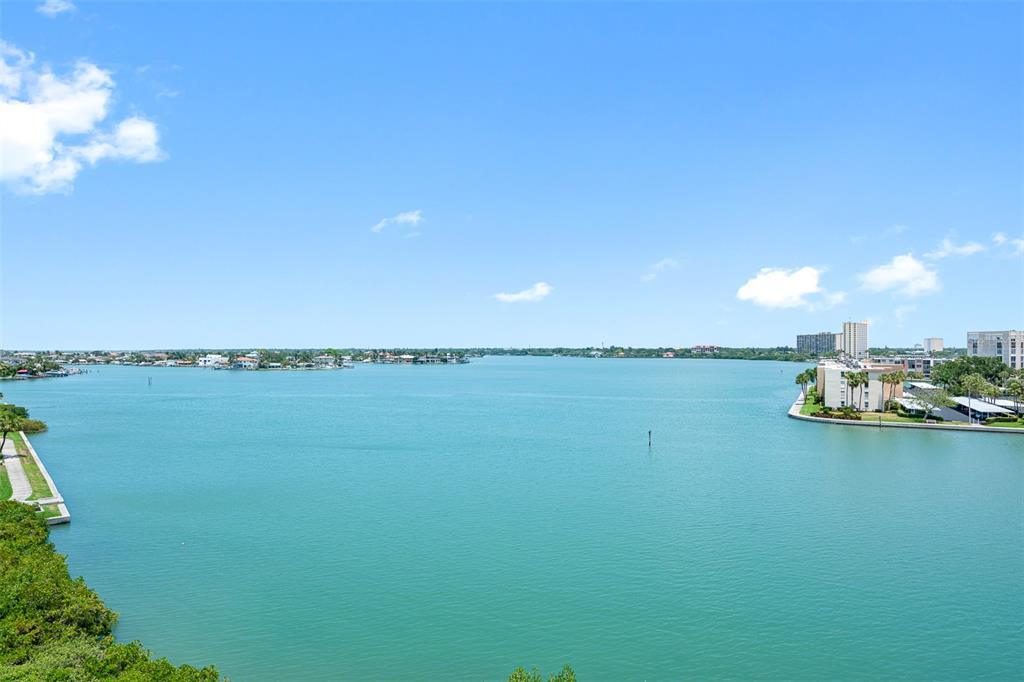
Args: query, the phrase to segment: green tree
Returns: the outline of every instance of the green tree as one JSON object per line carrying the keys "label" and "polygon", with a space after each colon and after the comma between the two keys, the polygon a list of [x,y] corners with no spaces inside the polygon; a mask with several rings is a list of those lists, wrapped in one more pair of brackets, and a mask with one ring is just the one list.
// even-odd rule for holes
{"label": "green tree", "polygon": [[967,392],[962,381],[969,375],[976,374],[986,381],[998,382],[1007,369],[1000,358],[992,357],[968,356],[959,358],[936,365],[932,371],[932,380],[941,385],[954,394]]}
{"label": "green tree", "polygon": [[859,410],[863,409],[863,392],[865,387],[868,386],[870,378],[866,371],[861,371],[858,383],[859,392],[858,409]]}
{"label": "green tree", "polygon": [[801,386],[802,394],[805,402],[807,399],[807,385],[816,381],[816,371],[813,369],[808,369],[796,375],[795,383]]}
{"label": "green tree", "polygon": [[867,372],[859,371],[854,372],[849,372],[846,374],[847,386],[849,393],[849,399],[848,403],[852,404],[853,389],[859,388],[860,399],[855,408],[858,412],[862,410],[863,402],[863,386],[867,385],[868,381],[868,376]]}
{"label": "green tree", "polygon": [[[0,454],[6,443],[9,433],[22,430],[24,423],[23,418],[10,411],[4,410],[0,410],[0,433],[2,433],[2,439],[0,439]],[[0,455],[0,464],[3,463],[2,455]]]}
{"label": "green tree", "polygon": [[969,421],[973,421],[973,414],[971,406],[971,400],[975,395],[979,395],[984,392],[988,383],[980,374],[968,374],[959,380],[959,384],[968,397],[968,411]]}
{"label": "green tree", "polygon": [[1014,401],[1015,410],[1019,413],[1021,404],[1024,400],[1024,378],[1018,375],[1019,376],[1013,376],[1007,381],[1006,388],[1008,394]]}
{"label": "green tree", "polygon": [[[527,671],[523,668],[519,667],[512,672],[508,679],[508,682],[543,682],[543,679],[539,671],[535,668],[531,671]],[[558,673],[552,673],[548,678],[548,682],[576,682],[576,677],[574,672],[570,665],[566,664]]]}
{"label": "green tree", "polygon": [[1000,387],[993,383],[986,382],[981,391],[981,396],[994,404],[996,398],[1000,397],[1002,394]]}
{"label": "green tree", "polygon": [[[902,370],[898,370],[893,372],[883,374],[880,378],[883,384],[883,409],[887,409],[889,404],[893,399],[896,386],[902,383],[907,378],[907,374]],[[886,399],[884,394],[886,385],[891,386],[888,399]]]}
{"label": "green tree", "polygon": [[914,395],[914,399],[925,407],[925,420],[931,417],[933,412],[942,407],[947,407],[954,404],[950,397],[949,393],[941,389],[934,390],[922,391]]}

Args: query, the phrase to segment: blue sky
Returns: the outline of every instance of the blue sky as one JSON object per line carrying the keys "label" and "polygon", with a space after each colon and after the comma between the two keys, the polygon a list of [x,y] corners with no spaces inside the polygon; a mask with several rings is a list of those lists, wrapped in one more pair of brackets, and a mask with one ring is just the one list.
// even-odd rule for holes
{"label": "blue sky", "polygon": [[1024,35],[1020,4],[577,4],[99,3],[50,1],[3,4],[3,43],[2,338],[6,348],[121,348],[291,346],[792,345],[796,333],[838,329],[843,319],[870,319],[872,345],[914,344],[933,334],[962,347],[967,329],[1024,328]]}

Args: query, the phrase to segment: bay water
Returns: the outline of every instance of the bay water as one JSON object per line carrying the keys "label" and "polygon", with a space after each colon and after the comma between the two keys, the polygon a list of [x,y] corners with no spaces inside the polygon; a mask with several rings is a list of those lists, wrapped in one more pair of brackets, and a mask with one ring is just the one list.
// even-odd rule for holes
{"label": "bay water", "polygon": [[51,427],[31,439],[67,500],[74,520],[50,535],[71,566],[119,614],[118,639],[135,640],[177,663],[214,664],[233,680],[503,679],[518,664],[551,672],[569,661],[583,680],[675,680],[687,678],[834,679],[1020,679],[1024,672],[1024,437],[821,425],[787,419],[801,365],[775,362],[486,357],[461,366],[360,365],[348,371],[263,372],[105,366],[68,378],[3,383],[1,390]]}

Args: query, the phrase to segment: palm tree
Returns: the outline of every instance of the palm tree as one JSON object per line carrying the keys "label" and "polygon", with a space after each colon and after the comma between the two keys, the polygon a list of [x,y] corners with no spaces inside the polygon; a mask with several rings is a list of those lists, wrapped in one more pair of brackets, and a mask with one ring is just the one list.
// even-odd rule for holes
{"label": "palm tree", "polygon": [[859,395],[858,410],[862,410],[863,406],[863,388],[869,384],[869,376],[866,371],[862,371],[858,373],[859,375],[858,383],[859,391]]}
{"label": "palm tree", "polygon": [[887,408],[889,402],[893,400],[894,391],[896,386],[902,383],[907,377],[906,373],[902,369],[894,372],[883,374],[881,378],[883,383],[883,399],[884,397],[884,388],[885,384],[890,384],[891,386],[890,392],[888,400],[883,400],[883,410]]}
{"label": "palm tree", "polygon": [[847,386],[849,391],[850,403],[852,403],[852,393],[854,388],[860,387],[860,395],[861,399],[856,408],[858,412],[862,409],[863,386],[867,383],[868,377],[866,372],[856,371],[858,372],[848,372],[846,376],[847,380]]}
{"label": "palm tree", "polygon": [[981,394],[989,403],[995,404],[995,399],[1002,395],[1002,391],[999,386],[995,385],[996,384],[986,382],[986,384],[983,388]]}
{"label": "palm tree", "polygon": [[1020,412],[1020,404],[1024,399],[1024,379],[1017,377],[1012,377],[1007,383],[1007,391],[1014,401],[1015,412]]}
{"label": "palm tree", "polygon": [[805,402],[807,397],[807,386],[809,382],[806,369],[805,371],[798,373],[795,378],[795,383],[801,386],[802,395]]}
{"label": "palm tree", "polygon": [[812,383],[816,382],[817,371],[813,368],[809,368],[799,374],[797,378],[797,383],[801,384],[804,398],[805,402],[807,398],[807,386]]}
{"label": "palm tree", "polygon": [[971,406],[972,399],[975,394],[980,394],[985,391],[985,388],[988,383],[980,374],[973,373],[966,376],[961,379],[961,386],[968,395],[968,410],[969,422],[973,423],[973,414]]}

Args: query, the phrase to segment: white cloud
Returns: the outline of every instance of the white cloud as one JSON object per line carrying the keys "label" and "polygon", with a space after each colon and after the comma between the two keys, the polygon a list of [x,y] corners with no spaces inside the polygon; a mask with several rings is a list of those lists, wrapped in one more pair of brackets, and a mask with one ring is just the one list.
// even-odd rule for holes
{"label": "white cloud", "polygon": [[389,226],[393,224],[417,226],[423,219],[421,210],[417,209],[412,211],[401,212],[389,218],[385,218],[381,220],[370,229],[374,232],[379,233]]}
{"label": "white cloud", "polygon": [[[126,118],[107,132],[99,128],[107,116],[115,84],[108,72],[87,61],[79,61],[70,75],[59,76],[46,67],[35,68],[33,54],[0,41],[0,137],[0,181],[10,183],[18,190],[39,194],[70,191],[75,178],[85,165],[94,165],[104,159],[112,159],[147,162],[160,160],[159,136],[154,123],[138,116]],[[74,144],[67,141],[71,135],[78,141]]]}
{"label": "white cloud", "polygon": [[738,289],[736,296],[739,300],[750,301],[760,306],[771,309],[805,307],[811,310],[818,310],[832,307],[844,301],[846,295],[842,292],[829,293],[819,285],[822,269],[806,266],[794,269],[774,268],[762,268],[757,274]]}
{"label": "white cloud", "polygon": [[944,238],[938,248],[934,251],[924,254],[924,258],[935,259],[942,259],[951,256],[970,256],[986,249],[983,245],[976,242],[968,242],[962,245],[956,245],[948,238]]}
{"label": "white cloud", "polygon": [[889,263],[881,265],[859,276],[863,289],[873,292],[893,291],[908,296],[916,296],[936,292],[941,288],[937,272],[928,268],[925,264],[914,257],[912,253],[895,256]]}
{"label": "white cloud", "polygon": [[75,10],[76,8],[74,4],[68,0],[44,0],[46,1],[36,7],[36,11],[49,17],[52,18],[61,13]]}
{"label": "white cloud", "polygon": [[679,264],[677,260],[673,258],[665,258],[650,266],[645,274],[640,278],[644,281],[652,281],[656,279],[658,275],[665,271],[678,268]]}
{"label": "white cloud", "polygon": [[845,292],[839,291],[840,292],[826,293],[824,294],[822,299],[817,302],[812,304],[812,309],[817,310],[826,310],[845,302],[847,295]]}
{"label": "white cloud", "polygon": [[1009,255],[1020,255],[1024,254],[1024,238],[1012,238],[1001,231],[992,236],[992,241],[998,246],[1005,248]]}
{"label": "white cloud", "polygon": [[916,305],[902,305],[896,307],[894,310],[894,316],[896,320],[897,326],[902,327],[905,320],[910,314],[916,311],[917,307]]}
{"label": "white cloud", "polygon": [[537,282],[530,288],[514,293],[500,293],[493,295],[497,300],[506,303],[529,302],[534,302],[542,300],[548,296],[553,290],[552,286],[544,282]]}

